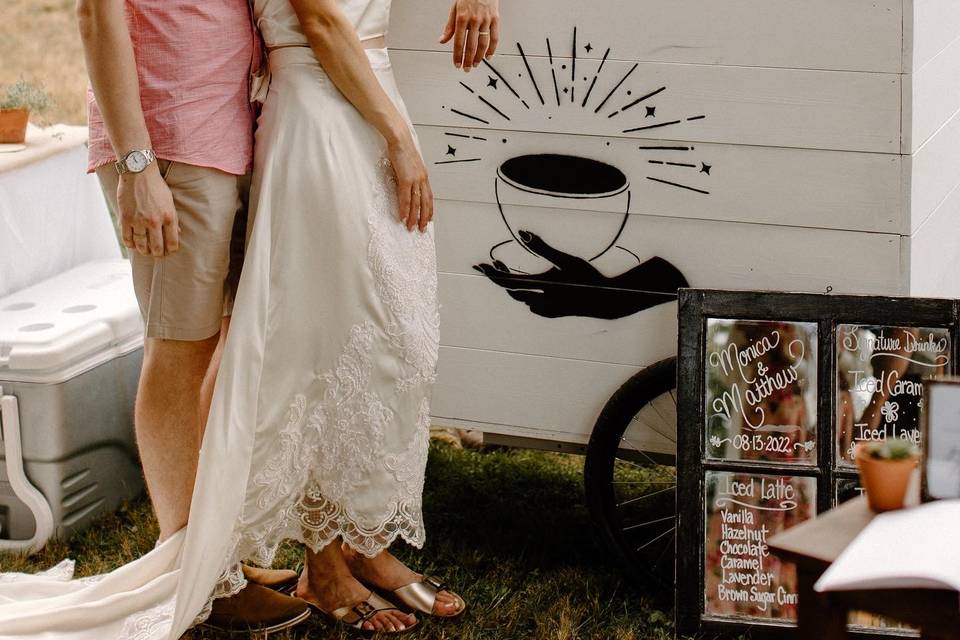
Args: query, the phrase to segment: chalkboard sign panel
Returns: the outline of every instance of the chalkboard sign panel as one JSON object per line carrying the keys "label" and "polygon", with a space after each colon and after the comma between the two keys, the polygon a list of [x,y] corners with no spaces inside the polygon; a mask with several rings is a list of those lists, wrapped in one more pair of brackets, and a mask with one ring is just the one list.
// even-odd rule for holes
{"label": "chalkboard sign panel", "polygon": [[[678,362],[677,521],[677,634],[707,638],[796,638],[797,591],[795,568],[770,554],[767,541],[777,534],[861,493],[851,453],[858,441],[896,437],[924,444],[918,417],[925,401],[922,378],[953,373],[957,349],[960,302],[948,300],[693,290],[683,289],[679,296],[680,353]],[[859,638],[911,637],[908,632],[874,616],[854,614],[851,630]]]}
{"label": "chalkboard sign panel", "polygon": [[724,471],[707,471],[705,478],[705,528],[704,563],[706,574],[704,589],[705,615],[717,617],[750,618],[765,620],[795,620],[798,599],[795,569],[770,553],[768,538],[816,515],[816,478],[733,473]]}
{"label": "chalkboard sign panel", "polygon": [[839,478],[835,481],[834,502],[835,506],[861,496],[866,495],[858,476],[846,477]]}
{"label": "chalkboard sign panel", "polygon": [[766,460],[790,463],[816,464],[817,372],[817,325],[813,323],[790,323],[720,319],[708,319],[707,324],[706,387],[705,408],[708,423],[705,444],[708,458]]}
{"label": "chalkboard sign panel", "polygon": [[923,404],[923,377],[942,376],[947,372],[952,360],[952,344],[949,331],[943,328],[837,325],[837,456],[841,466],[854,467],[856,443],[864,441],[881,440],[891,437],[907,439],[921,446],[921,408]]}

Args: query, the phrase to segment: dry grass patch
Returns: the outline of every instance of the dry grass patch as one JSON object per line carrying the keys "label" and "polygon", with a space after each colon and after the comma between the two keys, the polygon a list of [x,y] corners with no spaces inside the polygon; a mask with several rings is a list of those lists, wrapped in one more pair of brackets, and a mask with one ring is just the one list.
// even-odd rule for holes
{"label": "dry grass patch", "polygon": [[11,83],[22,77],[30,82],[42,84],[54,102],[44,114],[35,114],[30,118],[35,124],[44,125],[61,122],[72,124],[86,124],[86,93],[87,78],[74,10],[75,0],[1,0],[0,5],[0,86]]}

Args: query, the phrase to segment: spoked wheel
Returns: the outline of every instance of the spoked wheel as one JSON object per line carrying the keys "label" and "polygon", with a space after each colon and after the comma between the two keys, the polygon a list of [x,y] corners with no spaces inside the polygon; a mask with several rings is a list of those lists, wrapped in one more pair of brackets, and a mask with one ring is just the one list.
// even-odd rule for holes
{"label": "spoked wheel", "polygon": [[584,471],[586,499],[593,518],[605,541],[622,565],[631,581],[642,587],[651,588],[671,598],[675,582],[676,472],[675,465],[677,424],[676,359],[672,358],[648,367],[624,383],[606,404],[597,421],[589,443]]}

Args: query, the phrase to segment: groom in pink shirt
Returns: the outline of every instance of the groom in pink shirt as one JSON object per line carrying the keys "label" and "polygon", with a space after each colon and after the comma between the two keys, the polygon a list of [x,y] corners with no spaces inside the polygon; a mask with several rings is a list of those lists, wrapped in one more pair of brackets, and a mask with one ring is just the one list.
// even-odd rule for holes
{"label": "groom in pink shirt", "polygon": [[[242,259],[246,176],[252,165],[253,117],[249,100],[249,76],[257,47],[248,4],[243,0],[78,0],[78,16],[92,87],[89,97],[89,170],[97,172],[112,207],[119,217],[123,240],[131,256],[134,286],[145,324],[144,358],[135,410],[137,438],[145,477],[163,540],[187,524],[201,440],[219,359],[219,345],[226,331]],[[306,604],[280,592],[296,584],[297,574],[244,567],[248,586],[234,597],[216,600],[208,623],[225,629],[274,631],[290,627],[310,616]]]}

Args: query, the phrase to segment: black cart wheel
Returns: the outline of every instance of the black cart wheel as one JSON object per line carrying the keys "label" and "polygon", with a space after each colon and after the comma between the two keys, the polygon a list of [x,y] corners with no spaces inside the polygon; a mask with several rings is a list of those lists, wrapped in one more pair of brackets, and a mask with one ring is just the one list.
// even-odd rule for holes
{"label": "black cart wheel", "polygon": [[651,587],[672,597],[675,578],[676,474],[675,466],[677,425],[676,358],[671,358],[651,366],[635,375],[622,385],[606,404],[595,425],[588,447],[584,472],[586,500],[594,520],[603,538],[632,581],[640,587]]}

